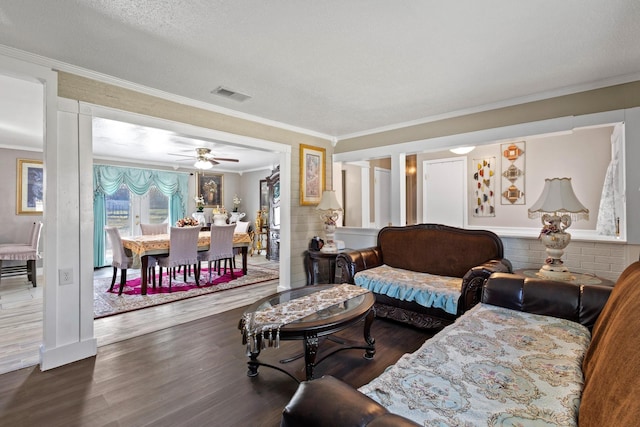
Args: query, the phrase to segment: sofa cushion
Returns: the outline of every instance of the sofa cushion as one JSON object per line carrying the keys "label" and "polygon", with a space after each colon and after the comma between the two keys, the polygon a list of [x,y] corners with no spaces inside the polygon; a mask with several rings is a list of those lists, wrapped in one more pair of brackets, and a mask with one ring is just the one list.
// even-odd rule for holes
{"label": "sofa cushion", "polygon": [[606,425],[625,426],[637,426],[640,419],[640,359],[640,262],[636,262],[628,267],[619,278],[607,302],[594,327],[592,342],[584,361],[585,386],[580,407],[580,426],[602,426]]}
{"label": "sofa cushion", "polygon": [[413,271],[383,265],[377,267],[358,272],[354,278],[355,284],[378,294],[386,295],[402,301],[415,302],[425,307],[439,308],[450,314],[456,315],[461,292],[462,278],[441,276]]}
{"label": "sofa cushion", "polygon": [[589,343],[590,333],[586,327],[568,320],[516,311],[486,304],[479,304],[430,339],[414,353],[405,355],[392,367],[359,390],[394,413],[425,425],[462,425],[466,426],[507,425],[576,425],[579,400],[583,382],[581,363]]}

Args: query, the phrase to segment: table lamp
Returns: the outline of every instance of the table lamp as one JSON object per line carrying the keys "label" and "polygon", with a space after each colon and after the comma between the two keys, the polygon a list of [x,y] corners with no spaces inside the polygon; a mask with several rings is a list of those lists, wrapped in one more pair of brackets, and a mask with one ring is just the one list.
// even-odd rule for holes
{"label": "table lamp", "polygon": [[336,227],[336,222],[338,219],[342,210],[341,206],[337,199],[335,191],[331,190],[324,190],[320,202],[317,206],[317,208],[320,212],[320,216],[323,222],[323,225],[326,237],[325,243],[321,250],[323,252],[337,252],[338,248],[334,239]]}
{"label": "table lamp", "polygon": [[541,277],[554,280],[572,280],[572,276],[561,260],[564,250],[571,241],[571,234],[565,231],[571,226],[573,220],[588,219],[589,210],[583,206],[574,193],[571,182],[571,178],[547,178],[540,198],[528,210],[529,218],[536,218],[540,217],[543,225],[539,238],[545,246],[548,257],[537,274]]}

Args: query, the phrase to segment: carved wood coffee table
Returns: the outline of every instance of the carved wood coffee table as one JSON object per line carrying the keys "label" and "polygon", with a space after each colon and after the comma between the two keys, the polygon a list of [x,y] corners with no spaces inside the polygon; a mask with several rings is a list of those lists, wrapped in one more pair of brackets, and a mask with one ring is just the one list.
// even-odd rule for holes
{"label": "carved wood coffee table", "polygon": [[[246,309],[239,326],[243,334],[243,343],[247,345],[248,367],[247,376],[252,377],[258,376],[258,366],[266,366],[283,372],[299,383],[299,380],[281,367],[259,362],[258,357],[263,348],[278,347],[280,340],[303,340],[306,380],[312,380],[314,367],[327,358],[337,352],[349,349],[365,349],[365,359],[372,359],[375,354],[375,341],[370,332],[374,317],[373,305],[376,299],[370,291],[353,285],[342,285],[330,284],[303,287],[285,291],[263,298]],[[328,336],[364,320],[364,339],[367,345],[345,345],[316,360],[316,356],[320,337]]]}

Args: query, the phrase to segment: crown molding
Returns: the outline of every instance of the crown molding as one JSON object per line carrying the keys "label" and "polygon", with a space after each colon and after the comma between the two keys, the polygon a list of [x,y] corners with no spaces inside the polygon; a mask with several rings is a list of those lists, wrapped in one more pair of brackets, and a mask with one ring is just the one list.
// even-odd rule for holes
{"label": "crown molding", "polygon": [[418,119],[372,129],[364,131],[347,134],[337,137],[337,142],[349,139],[366,136],[423,124],[477,113],[539,101],[558,97],[632,82],[640,80],[640,73],[634,73],[621,76],[598,80],[590,83],[574,85],[552,90],[482,105]]}
{"label": "crown molding", "polygon": [[330,141],[334,140],[333,136],[303,128],[245,113],[208,103],[181,96],[135,83],[66,63],[46,57],[10,47],[5,45],[0,45],[0,54],[50,68],[55,71],[61,71],[131,90],[137,92],[224,115],[265,125]]}

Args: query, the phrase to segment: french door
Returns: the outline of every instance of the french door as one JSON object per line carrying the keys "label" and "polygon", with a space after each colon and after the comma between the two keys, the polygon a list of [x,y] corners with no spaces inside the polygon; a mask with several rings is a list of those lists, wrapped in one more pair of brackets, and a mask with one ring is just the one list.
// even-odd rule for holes
{"label": "french door", "polygon": [[[169,222],[169,198],[153,186],[143,195],[138,195],[130,191],[127,186],[123,184],[114,194],[106,196],[106,226],[118,228],[121,236],[136,236],[141,234],[140,223],[158,224],[157,223]],[[109,264],[112,259],[111,246],[108,238],[105,247],[105,259]]]}

